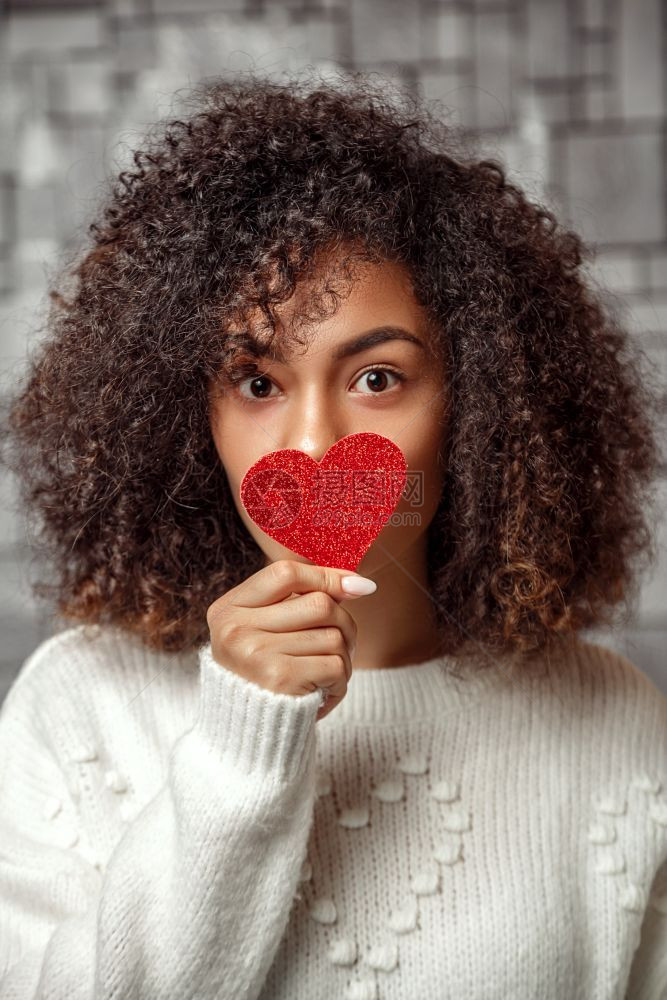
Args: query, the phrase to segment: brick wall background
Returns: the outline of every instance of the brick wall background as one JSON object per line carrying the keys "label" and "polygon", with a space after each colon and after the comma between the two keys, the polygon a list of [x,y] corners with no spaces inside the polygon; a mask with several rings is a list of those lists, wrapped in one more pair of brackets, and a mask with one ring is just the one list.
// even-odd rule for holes
{"label": "brick wall background", "polygon": [[[0,0],[0,390],[14,384],[42,315],[47,271],[56,264],[60,250],[77,245],[105,177],[124,168],[143,126],[171,111],[175,91],[205,76],[257,67],[268,74],[306,66],[375,70],[445,104],[454,120],[477,132],[486,153],[503,159],[515,179],[594,243],[600,253],[590,276],[621,309],[632,332],[662,374],[667,399],[667,242],[665,197],[667,18],[661,0],[442,0],[111,0],[107,2]],[[13,507],[13,482],[0,480],[0,701],[21,663],[40,641],[65,625],[32,599],[27,581],[39,575],[39,553],[29,548],[21,513]],[[667,460],[660,475],[660,562],[644,581],[638,607],[625,627],[586,636],[623,652],[667,692],[667,588]]]}

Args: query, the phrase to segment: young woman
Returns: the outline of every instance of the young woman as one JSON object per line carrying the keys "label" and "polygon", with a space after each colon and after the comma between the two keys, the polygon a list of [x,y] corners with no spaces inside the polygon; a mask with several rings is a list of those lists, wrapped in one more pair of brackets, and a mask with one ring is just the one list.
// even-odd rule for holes
{"label": "young woman", "polygon": [[[630,660],[580,637],[581,629],[607,622],[637,586],[640,557],[652,551],[645,511],[659,459],[649,378],[627,336],[584,279],[584,243],[507,180],[500,164],[475,158],[458,135],[424,107],[358,76],[337,82],[271,81],[252,76],[202,83],[187,117],[160,124],[110,189],[70,288],[51,291],[50,329],[6,418],[4,445],[53,572],[34,592],[51,599],[69,626],[43,643],[22,666],[0,711],[0,997],[5,998],[281,998],[507,998],[658,999],[667,987],[667,700]],[[240,481],[258,457],[292,447],[318,460],[343,436],[370,430],[398,443],[421,488],[417,499],[407,492],[354,573],[315,564],[276,543],[251,520],[240,501]]]}

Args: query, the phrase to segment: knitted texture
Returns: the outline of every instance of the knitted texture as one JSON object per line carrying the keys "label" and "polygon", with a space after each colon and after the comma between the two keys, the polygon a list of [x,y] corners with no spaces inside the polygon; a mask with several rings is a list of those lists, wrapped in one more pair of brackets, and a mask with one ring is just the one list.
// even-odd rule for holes
{"label": "knitted texture", "polygon": [[117,628],[77,626],[47,640],[25,661],[0,710],[0,1000],[332,1000],[509,1000],[663,1000],[667,995],[667,697],[626,657],[578,638],[530,674],[509,674],[499,661],[483,671],[455,671],[456,662],[444,656],[411,666],[353,671],[344,701],[320,722],[315,719],[323,694],[279,695],[251,683],[212,659],[210,643],[191,654],[158,654]]}

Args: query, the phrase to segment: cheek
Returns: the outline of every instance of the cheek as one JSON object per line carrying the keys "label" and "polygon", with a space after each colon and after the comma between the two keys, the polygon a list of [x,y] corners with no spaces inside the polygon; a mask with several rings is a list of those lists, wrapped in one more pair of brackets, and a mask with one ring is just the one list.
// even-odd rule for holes
{"label": "cheek", "polygon": [[252,464],[252,460],[246,457],[252,454],[252,442],[249,442],[245,433],[233,411],[221,402],[212,412],[210,421],[213,440],[220,460],[226,471],[230,484],[238,487],[247,467]]}
{"label": "cheek", "polygon": [[449,414],[446,400],[440,399],[438,406],[434,406],[422,426],[421,440],[425,452],[424,459],[431,462],[435,469],[438,465],[437,455],[442,448],[447,435],[449,424]]}
{"label": "cheek", "polygon": [[[440,466],[438,460],[438,454],[442,447],[444,436],[444,429],[441,425],[431,422],[416,428],[409,438],[405,437],[401,444],[401,436],[396,440],[402,448],[410,466],[423,470],[425,475],[436,476],[440,474]],[[410,432],[414,428],[410,427]]]}

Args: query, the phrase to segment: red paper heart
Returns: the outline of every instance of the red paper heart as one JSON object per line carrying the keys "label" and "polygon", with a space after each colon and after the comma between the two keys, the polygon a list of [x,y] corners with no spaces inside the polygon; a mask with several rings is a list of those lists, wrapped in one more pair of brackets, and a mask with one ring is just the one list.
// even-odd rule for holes
{"label": "red paper heart", "polygon": [[277,450],[261,457],[246,473],[240,487],[241,500],[250,518],[267,534],[286,547],[318,564],[354,571],[398,504],[405,485],[407,464],[401,449],[389,439],[379,434],[364,432],[345,436],[329,448],[319,463],[298,449]]}

